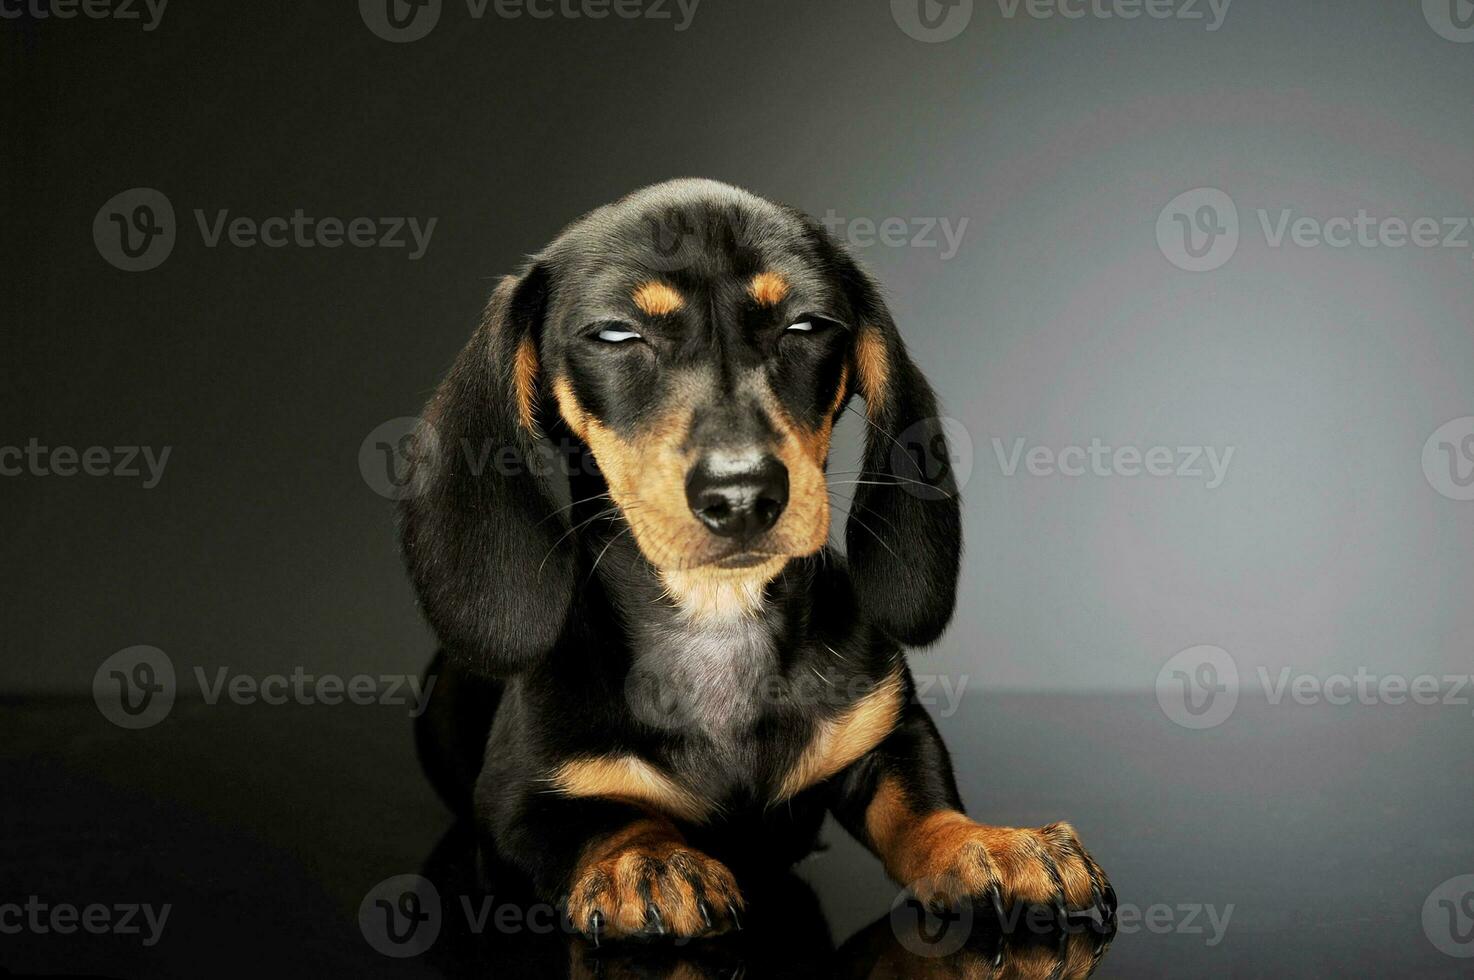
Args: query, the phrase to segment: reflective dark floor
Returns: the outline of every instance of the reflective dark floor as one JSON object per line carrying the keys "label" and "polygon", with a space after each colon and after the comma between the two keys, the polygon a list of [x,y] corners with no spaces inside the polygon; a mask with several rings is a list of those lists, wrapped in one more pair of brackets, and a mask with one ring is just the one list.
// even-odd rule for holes
{"label": "reflective dark floor", "polygon": [[590,945],[562,933],[551,911],[494,882],[488,895],[472,886],[465,840],[419,775],[403,708],[180,704],[155,728],[127,732],[107,722],[90,701],[5,702],[0,736],[0,965],[12,973],[122,977],[340,974],[521,977],[1043,977],[1474,976],[1474,876],[1474,830],[1474,722],[1468,706],[1268,704],[1245,695],[1230,720],[1208,731],[1187,730],[1167,720],[1153,696],[971,696],[941,720],[971,812],[989,822],[1026,826],[1069,818],[1113,879],[1121,900],[1120,922],[1108,937],[1087,923],[1044,933],[1019,922],[1007,937],[984,915],[939,921],[902,902],[873,859],[835,827],[826,833],[829,848],[755,893],[742,932],[698,944]]}

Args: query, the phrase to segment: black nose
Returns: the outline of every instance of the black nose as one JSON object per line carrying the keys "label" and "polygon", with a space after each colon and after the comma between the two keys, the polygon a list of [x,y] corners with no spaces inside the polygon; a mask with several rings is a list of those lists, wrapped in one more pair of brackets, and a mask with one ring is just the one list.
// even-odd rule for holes
{"label": "black nose", "polygon": [[786,507],[789,491],[787,470],[783,464],[771,456],[765,456],[750,466],[733,466],[726,460],[704,459],[693,468],[686,481],[686,494],[689,506],[698,519],[717,535],[748,540],[772,527]]}

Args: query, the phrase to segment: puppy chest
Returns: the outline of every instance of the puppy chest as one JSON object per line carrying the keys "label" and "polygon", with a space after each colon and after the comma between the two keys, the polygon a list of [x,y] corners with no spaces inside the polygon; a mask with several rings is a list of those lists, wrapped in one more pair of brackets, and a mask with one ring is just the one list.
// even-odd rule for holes
{"label": "puppy chest", "polygon": [[642,628],[635,637],[635,659],[626,688],[632,711],[645,724],[670,735],[674,741],[711,742],[718,751],[735,750],[735,740],[759,718],[767,703],[766,692],[778,664],[773,633],[768,624],[746,619],[692,623],[678,620]]}

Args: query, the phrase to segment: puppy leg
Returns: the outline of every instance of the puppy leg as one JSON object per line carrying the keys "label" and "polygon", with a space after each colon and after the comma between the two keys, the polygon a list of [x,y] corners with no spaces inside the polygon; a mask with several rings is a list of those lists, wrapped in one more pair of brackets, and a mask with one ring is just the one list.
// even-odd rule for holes
{"label": "puppy leg", "polygon": [[529,873],[539,893],[565,901],[569,918],[579,931],[595,940],[643,935],[698,936],[721,933],[737,925],[744,902],[733,875],[723,864],[690,846],[671,819],[643,807],[610,798],[568,798],[532,793],[505,811],[505,819],[493,830],[497,855]]}
{"label": "puppy leg", "polygon": [[921,705],[909,704],[896,728],[882,743],[839,776],[832,808],[837,819],[881,859],[890,877],[923,897],[954,903],[967,898],[991,903],[1001,916],[1018,904],[1051,908],[1062,918],[1069,912],[1098,908],[1111,915],[1117,899],[1107,877],[1081,845],[1073,829],[1066,822],[1030,829],[995,827],[977,823],[964,814],[947,752],[932,722]]}

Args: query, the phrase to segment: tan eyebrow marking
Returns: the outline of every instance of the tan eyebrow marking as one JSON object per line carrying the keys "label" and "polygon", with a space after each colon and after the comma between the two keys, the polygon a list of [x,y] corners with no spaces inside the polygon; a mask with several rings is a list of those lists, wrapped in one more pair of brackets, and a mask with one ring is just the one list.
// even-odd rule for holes
{"label": "tan eyebrow marking", "polygon": [[889,372],[889,362],[884,339],[877,328],[867,325],[861,329],[856,341],[855,357],[859,387],[866,400],[869,413],[872,417],[878,415],[885,399]]}
{"label": "tan eyebrow marking", "polygon": [[558,767],[550,778],[555,792],[574,797],[609,797],[630,800],[651,806],[668,815],[695,823],[704,822],[713,811],[719,809],[715,804],[682,785],[661,769],[633,755],[614,755],[601,757],[585,757],[571,760]]}
{"label": "tan eyebrow marking", "polygon": [[760,304],[770,306],[777,305],[787,296],[791,289],[790,283],[780,274],[770,271],[760,273],[752,278],[748,287],[750,295]]}
{"label": "tan eyebrow marking", "polygon": [[678,291],[666,283],[651,280],[637,288],[632,295],[635,305],[649,316],[664,316],[679,310],[684,304],[684,299]]}
{"label": "tan eyebrow marking", "polygon": [[530,434],[537,434],[535,413],[536,397],[536,379],[540,368],[536,348],[531,338],[523,338],[516,351],[513,374],[515,393],[520,421]]}

